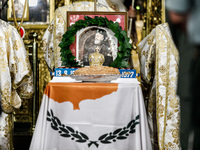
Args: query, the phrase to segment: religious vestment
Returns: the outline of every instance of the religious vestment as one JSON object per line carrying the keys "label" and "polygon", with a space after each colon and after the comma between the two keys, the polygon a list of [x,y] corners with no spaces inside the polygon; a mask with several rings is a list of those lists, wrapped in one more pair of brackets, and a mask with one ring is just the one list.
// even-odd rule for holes
{"label": "religious vestment", "polygon": [[158,149],[162,150],[167,149],[176,150],[180,149],[179,131],[180,119],[180,108],[179,99],[176,94],[177,84],[178,69],[179,55],[178,51],[172,39],[170,31],[167,23],[157,26],[147,37],[142,40],[138,46],[139,48],[139,55],[141,67],[141,76],[144,92],[147,93],[148,99],[146,103],[147,107],[148,120],[150,131],[151,138],[154,149]]}
{"label": "religious vestment", "polygon": [[[185,27],[184,32],[180,27],[182,23],[180,25],[174,24],[175,29],[174,33],[182,32],[173,37],[176,41],[175,45],[176,44],[179,50],[180,54],[179,74],[178,81],[178,88],[177,92],[180,97],[181,109],[181,128],[180,132],[181,142],[181,146],[182,150],[187,150],[189,146],[194,148],[192,149],[199,150],[200,148],[200,141],[199,143],[200,135],[200,110],[199,112],[200,104],[200,63],[200,30],[199,26],[200,22],[200,0],[175,0],[177,1],[170,0],[166,0],[166,7],[170,14],[175,13],[180,14],[184,21]],[[170,19],[175,20],[171,16]]]}
{"label": "religious vestment", "polygon": [[13,124],[12,115],[15,109],[19,108],[21,105],[21,98],[27,99],[32,97],[33,91],[33,81],[31,67],[29,62],[29,58],[26,51],[22,40],[20,36],[15,28],[4,21],[0,20],[0,87],[1,103],[3,111],[0,117],[0,150],[8,150],[12,149],[12,128]]}
{"label": "religious vestment", "polygon": [[[94,2],[91,2],[84,1],[80,2],[75,2],[72,4],[67,5],[62,7],[60,7],[55,11],[55,15],[53,20],[47,29],[43,37],[43,44],[44,56],[48,66],[52,72],[54,69],[55,68],[60,67],[62,64],[61,58],[60,47],[58,46],[62,38],[62,35],[66,32],[67,24],[66,15],[67,11],[94,11]],[[100,0],[97,4],[97,11],[111,12],[115,11],[109,6],[108,2],[110,2],[110,0]],[[122,6],[118,7],[119,11],[126,11],[125,7],[124,5],[120,5]]]}

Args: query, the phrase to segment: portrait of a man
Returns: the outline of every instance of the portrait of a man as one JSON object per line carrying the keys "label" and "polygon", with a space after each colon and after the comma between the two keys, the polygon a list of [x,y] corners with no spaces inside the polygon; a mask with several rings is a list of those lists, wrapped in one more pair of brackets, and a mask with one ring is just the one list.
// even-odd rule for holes
{"label": "portrait of a man", "polygon": [[95,52],[96,52],[96,48],[98,47],[99,51],[99,53],[103,54],[105,58],[104,66],[108,66],[112,63],[114,58],[113,57],[113,52],[111,46],[112,44],[110,39],[112,38],[110,37],[109,37],[106,31],[106,30],[98,28],[93,28],[86,31],[80,36],[79,37],[79,51],[78,55],[79,61],[81,65],[88,66],[89,64],[89,55]]}

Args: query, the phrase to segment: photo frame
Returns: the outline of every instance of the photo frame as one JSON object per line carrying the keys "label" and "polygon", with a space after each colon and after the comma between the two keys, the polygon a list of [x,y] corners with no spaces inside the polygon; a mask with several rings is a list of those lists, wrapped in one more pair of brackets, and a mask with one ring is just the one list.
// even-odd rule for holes
{"label": "photo frame", "polygon": [[[53,0],[44,0],[46,1],[40,0],[30,0],[32,1],[28,1],[28,3],[25,16],[24,21],[26,24],[48,24],[53,20],[55,9],[55,1]],[[8,21],[14,21],[14,19],[12,15],[12,5],[11,0],[9,0],[8,3],[9,4],[7,13],[7,17]],[[17,21],[21,21],[21,18],[17,18]],[[24,2],[26,0],[22,0],[20,1]],[[20,0],[18,0],[19,2]],[[27,17],[26,15],[27,13]],[[16,0],[14,1],[15,2]]]}
{"label": "photo frame", "polygon": [[[15,10],[16,17],[17,21],[21,21],[21,19],[23,15],[24,8],[25,2],[25,0],[14,0]],[[9,21],[14,21],[12,6],[12,2],[13,1],[9,0],[8,3],[7,19]],[[28,2],[29,2],[28,0],[26,5],[27,7],[25,9],[24,21],[29,21],[29,6]]]}
{"label": "photo frame", "polygon": [[[108,66],[114,61],[117,56],[118,41],[111,29],[105,27],[93,26],[89,26],[91,27],[87,27],[80,30],[76,33],[76,39],[74,43],[70,45],[70,50],[71,48],[72,54],[76,57],[76,61],[80,64],[79,65],[85,66],[89,66],[89,55],[96,52],[96,49],[99,49],[99,53],[103,54],[105,58],[104,66]],[[67,27],[71,26],[71,25],[75,24],[76,21],[80,20],[84,20],[84,17],[87,16],[94,18],[95,16],[102,17],[107,17],[107,19],[112,21],[114,22],[118,22],[122,29],[127,31],[127,21],[128,23],[127,16],[127,12],[79,12],[75,12],[71,11],[73,12],[67,12]]]}

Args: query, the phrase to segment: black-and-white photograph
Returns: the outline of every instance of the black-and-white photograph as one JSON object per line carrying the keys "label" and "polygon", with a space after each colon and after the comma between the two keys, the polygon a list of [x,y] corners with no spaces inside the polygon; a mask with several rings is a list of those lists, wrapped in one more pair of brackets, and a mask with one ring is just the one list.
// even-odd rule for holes
{"label": "black-and-white photograph", "polygon": [[79,60],[80,65],[88,66],[89,64],[89,55],[96,52],[97,48],[99,53],[104,55],[105,59],[104,66],[109,66],[113,61],[116,57],[117,53],[117,48],[118,42],[117,40],[112,33],[110,33],[111,30],[106,29],[98,27],[92,27],[81,30],[77,33],[78,40],[77,41],[77,47],[76,45],[77,51],[76,53],[77,57],[78,62]]}

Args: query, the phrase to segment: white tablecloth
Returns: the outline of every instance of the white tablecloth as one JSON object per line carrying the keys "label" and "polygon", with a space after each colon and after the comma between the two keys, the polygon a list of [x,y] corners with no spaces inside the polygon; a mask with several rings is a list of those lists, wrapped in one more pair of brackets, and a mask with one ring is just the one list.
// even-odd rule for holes
{"label": "white tablecloth", "polygon": [[[142,94],[140,86],[137,84],[117,84],[109,83],[111,84],[88,83],[49,83],[44,94],[35,130],[31,143],[30,150],[152,150],[151,146],[145,108]],[[82,89],[79,87],[85,87],[83,92],[87,93],[89,99],[86,98],[78,103],[73,103],[73,97],[69,98],[70,92],[74,92],[75,89],[77,94],[75,94],[76,99],[80,98],[78,94]],[[110,90],[111,92],[96,98],[90,98],[90,96],[95,97],[94,91],[99,91],[97,90],[104,91]],[[63,93],[67,96],[61,99],[59,92]],[[54,92],[54,96],[50,95]],[[115,88],[112,93],[112,88]],[[74,91],[70,91],[71,88]],[[97,93],[101,95],[103,93]]]}

